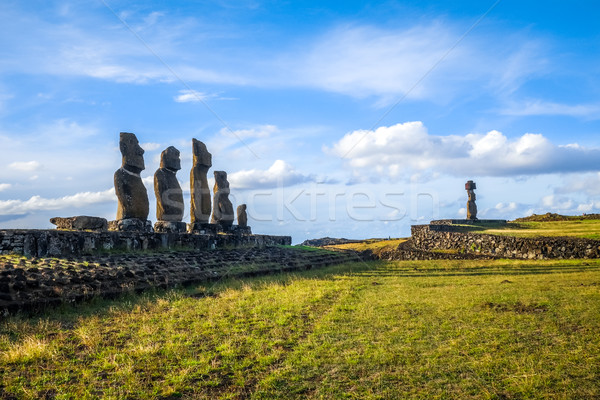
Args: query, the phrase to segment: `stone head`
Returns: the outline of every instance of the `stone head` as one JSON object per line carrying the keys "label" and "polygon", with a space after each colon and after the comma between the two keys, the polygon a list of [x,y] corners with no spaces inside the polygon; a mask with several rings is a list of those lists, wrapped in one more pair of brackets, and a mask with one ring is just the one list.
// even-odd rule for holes
{"label": "stone head", "polygon": [[202,165],[210,168],[212,165],[212,155],[208,151],[206,145],[202,142],[194,138],[192,139],[193,149],[193,165]]}
{"label": "stone head", "polygon": [[161,157],[160,168],[165,168],[173,171],[177,171],[181,169],[180,156],[180,152],[174,146],[170,146],[161,153]]}
{"label": "stone head", "polygon": [[220,190],[223,189],[228,189],[229,187],[229,183],[227,180],[227,173],[224,171],[214,171],[215,183]]}
{"label": "stone head", "polygon": [[135,170],[140,171],[145,169],[144,159],[143,158],[144,150],[140,146],[136,136],[132,133],[124,132],[120,132],[120,150],[122,154],[122,167],[128,166]]}

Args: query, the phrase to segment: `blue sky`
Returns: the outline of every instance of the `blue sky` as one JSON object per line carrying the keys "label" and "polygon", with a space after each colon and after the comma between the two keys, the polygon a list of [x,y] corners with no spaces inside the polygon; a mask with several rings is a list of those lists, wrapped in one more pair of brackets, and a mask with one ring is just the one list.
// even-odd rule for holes
{"label": "blue sky", "polygon": [[122,131],[135,132],[146,151],[146,170],[142,172],[151,198],[150,219],[155,220],[152,180],[162,150],[172,144],[182,152],[182,169],[177,175],[184,189],[187,209],[192,137],[204,141],[213,155],[213,170],[225,170],[229,174],[234,204],[248,203],[249,222],[256,233],[292,235],[295,243],[307,238],[330,236],[355,238],[409,235],[410,225],[438,218],[465,216],[465,180],[476,180],[480,218],[514,218],[533,213],[554,212],[569,214],[600,212],[600,25],[600,5],[592,1],[548,2],[486,1],[285,2],[253,1],[3,1],[0,6],[0,228],[49,228],[52,216],[95,215],[113,219],[117,210],[111,177],[120,164],[117,135]]}

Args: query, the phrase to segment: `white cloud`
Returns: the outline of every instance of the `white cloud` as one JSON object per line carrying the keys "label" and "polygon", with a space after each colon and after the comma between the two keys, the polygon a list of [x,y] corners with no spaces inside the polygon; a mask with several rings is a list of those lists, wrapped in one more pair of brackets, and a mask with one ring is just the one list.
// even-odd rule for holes
{"label": "white cloud", "polygon": [[538,100],[534,101],[529,101],[522,103],[518,103],[512,104],[508,107],[500,111],[503,115],[524,116],[551,115],[557,115],[579,117],[586,117],[596,119],[600,118],[600,104],[579,104],[573,105],[549,102]]}
{"label": "white cloud", "polygon": [[81,192],[74,195],[57,198],[46,198],[36,195],[27,200],[4,200],[0,201],[0,215],[21,214],[25,214],[38,211],[47,210],[56,210],[63,209],[80,208],[91,205],[105,202],[116,201],[116,197],[114,188],[99,192]]}
{"label": "white cloud", "polygon": [[588,148],[577,145],[560,146],[552,143],[543,135],[527,133],[518,138],[509,138],[497,131],[491,131],[486,134],[468,134],[464,136],[452,135],[444,136],[430,135],[424,125],[418,121],[398,124],[388,127],[381,127],[373,131],[358,130],[347,134],[330,148],[323,149],[327,152],[346,159],[355,176],[386,176],[393,178],[410,177],[414,172],[430,171],[458,176],[509,176],[575,172],[597,170],[600,157],[600,149]]}
{"label": "white cloud", "polygon": [[235,130],[231,131],[227,128],[223,128],[220,130],[220,134],[226,136],[234,136],[237,138],[265,138],[269,137],[273,134],[278,132],[280,130],[274,125],[262,125],[254,128]]}
{"label": "white cloud", "polygon": [[12,186],[11,184],[5,183],[1,183],[0,186],[0,192],[11,188]]}
{"label": "white cloud", "polygon": [[26,161],[18,162],[18,161],[12,163],[8,165],[9,168],[14,170],[28,172],[39,170],[42,166],[38,161],[30,161],[24,162]]}
{"label": "white cloud", "polygon": [[141,147],[146,151],[154,151],[160,149],[161,145],[160,143],[155,143],[150,142],[146,143],[141,143],[140,146]]}
{"label": "white cloud", "polygon": [[229,175],[228,179],[233,189],[248,189],[275,188],[279,186],[289,186],[304,182],[313,181],[315,178],[311,175],[305,175],[295,170],[295,168],[282,160],[277,160],[266,170],[261,170],[255,169],[238,171]]}
{"label": "white cloud", "polygon": [[180,103],[191,102],[201,102],[213,96],[204,93],[192,90],[180,90],[179,92],[180,94],[174,98],[175,101]]}

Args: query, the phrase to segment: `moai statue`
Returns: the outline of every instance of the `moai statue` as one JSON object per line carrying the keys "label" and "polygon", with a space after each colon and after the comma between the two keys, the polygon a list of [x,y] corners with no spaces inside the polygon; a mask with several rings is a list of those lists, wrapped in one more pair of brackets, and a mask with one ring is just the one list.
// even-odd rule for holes
{"label": "moai statue", "polygon": [[140,146],[136,136],[132,133],[120,132],[120,150],[122,154],[122,167],[117,170],[114,175],[114,182],[116,195],[118,199],[117,220],[111,222],[109,228],[113,230],[152,231],[152,225],[147,219],[149,211],[149,203],[146,189],[142,181],[140,174],[145,168],[143,156],[144,151]]}
{"label": "moai statue", "polygon": [[157,221],[154,226],[155,232],[184,232],[186,229],[186,224],[182,220],[184,212],[184,203],[182,190],[176,176],[177,171],[181,169],[180,157],[180,153],[175,147],[170,146],[161,153],[161,157],[160,168],[154,173],[154,190],[157,203],[156,210]]}
{"label": "moai statue", "polygon": [[213,204],[213,210],[211,223],[220,225],[225,230],[229,230],[233,224],[234,216],[233,206],[228,197],[230,193],[229,183],[227,180],[227,173],[224,171],[214,171],[215,183],[213,190],[214,195]]}
{"label": "moai statue", "polygon": [[238,226],[241,227],[247,227],[247,210],[246,212],[247,207],[246,204],[242,204],[237,207],[237,216]]}
{"label": "moai statue", "polygon": [[470,180],[465,184],[465,188],[468,194],[467,211],[467,219],[472,220],[477,220],[477,215],[476,196],[474,191],[476,188],[476,183]]}
{"label": "moai statue", "polygon": [[212,165],[212,156],[208,151],[204,143],[196,139],[192,139],[193,151],[193,166],[190,175],[191,197],[191,204],[190,219],[191,217],[190,231],[200,231],[204,225],[208,224],[211,212],[211,196],[207,178],[207,173]]}

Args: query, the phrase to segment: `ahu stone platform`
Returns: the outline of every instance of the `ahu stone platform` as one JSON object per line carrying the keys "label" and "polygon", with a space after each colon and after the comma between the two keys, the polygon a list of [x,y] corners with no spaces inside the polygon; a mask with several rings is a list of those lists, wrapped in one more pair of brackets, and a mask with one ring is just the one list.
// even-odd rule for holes
{"label": "ahu stone platform", "polygon": [[57,257],[99,253],[113,250],[122,251],[172,249],[194,249],[199,250],[226,247],[263,247],[279,245],[291,245],[291,236],[278,236],[231,233],[205,234],[137,232],[97,231],[33,230],[15,230],[0,230],[0,254],[15,254],[30,257]]}
{"label": "ahu stone platform", "polygon": [[430,222],[430,225],[475,225],[496,224],[503,225],[507,223],[507,220],[497,219],[474,219],[476,220],[470,219],[443,219],[441,220],[434,220]]}

